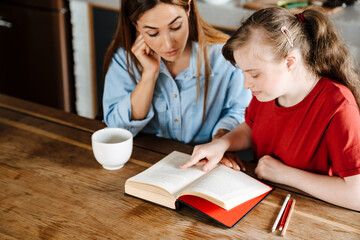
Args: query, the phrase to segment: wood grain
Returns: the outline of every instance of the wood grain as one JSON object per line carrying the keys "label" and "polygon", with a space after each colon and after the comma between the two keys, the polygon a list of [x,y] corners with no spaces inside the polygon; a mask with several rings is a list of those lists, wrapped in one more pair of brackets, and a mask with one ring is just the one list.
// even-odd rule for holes
{"label": "wood grain", "polygon": [[[290,192],[281,188],[277,188],[232,229],[226,229],[207,218],[187,207],[183,207],[176,212],[129,196],[124,195],[124,182],[130,177],[142,171],[162,158],[171,150],[191,151],[192,147],[177,142],[146,135],[136,137],[132,156],[122,169],[111,171],[103,169],[96,161],[91,150],[91,138],[93,124],[66,113],[52,112],[54,119],[33,115],[25,110],[15,109],[4,104],[0,108],[0,239],[210,239],[280,239],[280,232],[269,233],[285,196]],[[360,213],[344,209],[295,192],[291,192],[297,203],[286,235],[287,239],[360,239]],[[30,111],[46,113],[40,105]],[[254,164],[247,165],[249,173],[253,172]],[[56,116],[70,123],[66,124],[56,120]],[[81,129],[75,126],[82,121],[84,125]]]}

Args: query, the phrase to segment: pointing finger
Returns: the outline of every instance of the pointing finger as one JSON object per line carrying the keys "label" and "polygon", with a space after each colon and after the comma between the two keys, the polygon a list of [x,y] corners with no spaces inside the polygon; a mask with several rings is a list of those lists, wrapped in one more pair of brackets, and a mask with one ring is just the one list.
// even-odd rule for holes
{"label": "pointing finger", "polygon": [[194,165],[201,161],[201,160],[205,158],[203,155],[201,155],[197,150],[197,152],[195,151],[191,157],[189,161],[180,166],[181,169],[184,169]]}

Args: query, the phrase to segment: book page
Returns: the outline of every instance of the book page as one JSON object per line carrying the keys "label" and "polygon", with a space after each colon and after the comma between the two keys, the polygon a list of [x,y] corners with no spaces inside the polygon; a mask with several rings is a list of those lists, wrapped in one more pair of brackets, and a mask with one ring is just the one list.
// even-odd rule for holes
{"label": "book page", "polygon": [[190,155],[175,151],[170,154],[149,168],[142,172],[127,180],[130,181],[140,183],[153,185],[161,188],[173,195],[176,196],[180,190],[194,181],[205,174],[200,167],[195,167],[184,169],[180,169],[180,165],[184,164],[186,162],[190,159]]}
{"label": "book page", "polygon": [[236,171],[220,164],[219,166],[190,185],[180,195],[196,195],[204,198],[228,210],[236,206],[271,190],[271,187],[255,179],[243,172]]}

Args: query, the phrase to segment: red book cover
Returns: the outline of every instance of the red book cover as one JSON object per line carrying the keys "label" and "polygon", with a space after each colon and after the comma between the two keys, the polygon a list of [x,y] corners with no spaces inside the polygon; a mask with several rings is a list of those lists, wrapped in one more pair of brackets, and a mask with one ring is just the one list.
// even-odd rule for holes
{"label": "red book cover", "polygon": [[249,200],[229,210],[224,209],[213,203],[209,201],[199,197],[190,195],[186,195],[180,196],[178,200],[182,203],[191,207],[199,211],[215,220],[226,227],[231,228],[238,222],[248,213],[269,194],[272,190],[259,196]]}

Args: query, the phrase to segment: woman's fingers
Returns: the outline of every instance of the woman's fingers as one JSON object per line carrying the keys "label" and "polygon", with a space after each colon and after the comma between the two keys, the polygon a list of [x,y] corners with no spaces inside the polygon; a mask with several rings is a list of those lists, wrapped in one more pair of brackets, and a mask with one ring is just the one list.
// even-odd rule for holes
{"label": "woman's fingers", "polygon": [[224,156],[220,162],[226,166],[233,169],[238,171],[240,170],[245,172],[246,170],[246,169],[243,163],[238,156],[237,153],[233,152],[226,152],[224,155]]}
{"label": "woman's fingers", "polygon": [[236,152],[234,152],[232,153],[234,157],[234,161],[236,161],[236,162],[240,168],[241,171],[245,172],[246,170],[245,166],[242,160],[241,160]]}

